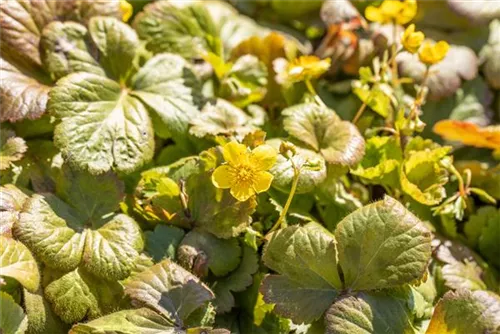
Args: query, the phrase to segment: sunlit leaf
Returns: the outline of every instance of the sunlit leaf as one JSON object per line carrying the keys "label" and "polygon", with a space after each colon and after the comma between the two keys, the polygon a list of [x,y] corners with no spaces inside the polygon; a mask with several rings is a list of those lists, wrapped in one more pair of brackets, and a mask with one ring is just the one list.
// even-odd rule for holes
{"label": "sunlit leaf", "polygon": [[488,148],[496,150],[500,150],[500,126],[490,126],[481,128],[473,123],[449,120],[442,120],[435,124],[434,128],[434,132],[438,134],[447,140],[460,142],[466,145],[484,148]]}

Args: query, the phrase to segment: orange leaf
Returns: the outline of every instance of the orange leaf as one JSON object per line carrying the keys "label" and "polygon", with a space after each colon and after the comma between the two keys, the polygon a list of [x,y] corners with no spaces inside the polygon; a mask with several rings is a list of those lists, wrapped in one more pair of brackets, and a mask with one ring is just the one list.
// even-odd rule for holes
{"label": "orange leaf", "polygon": [[447,140],[460,142],[466,145],[484,148],[488,148],[496,150],[500,150],[500,126],[490,126],[482,128],[473,123],[453,120],[443,120],[436,123],[433,129],[433,131],[442,137]]}

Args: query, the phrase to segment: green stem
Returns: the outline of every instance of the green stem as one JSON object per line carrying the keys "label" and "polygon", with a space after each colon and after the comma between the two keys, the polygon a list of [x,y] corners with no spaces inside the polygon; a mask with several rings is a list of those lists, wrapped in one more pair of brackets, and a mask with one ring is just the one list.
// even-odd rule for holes
{"label": "green stem", "polygon": [[317,93],[310,81],[311,80],[305,80],[305,84],[309,92],[309,93],[313,95],[316,102],[320,105],[326,107],[326,106]]}
{"label": "green stem", "polygon": [[266,236],[275,231],[279,229],[284,220],[289,209],[297,188],[300,174],[300,169],[296,167],[292,159],[291,160],[294,171],[294,176],[291,189],[286,203],[280,215],[278,220],[275,224],[268,232]]}
{"label": "green stem", "polygon": [[[361,117],[365,110],[367,106],[367,104],[368,103],[364,102],[363,103],[358,110],[355,116],[352,121],[353,124],[356,124]],[[370,99],[370,96],[369,95],[368,100]]]}
{"label": "green stem", "polygon": [[449,169],[452,173],[452,174],[456,176],[459,184],[459,193],[461,196],[465,196],[466,194],[466,190],[464,181],[462,176],[458,171],[452,163],[451,165],[449,168]]}

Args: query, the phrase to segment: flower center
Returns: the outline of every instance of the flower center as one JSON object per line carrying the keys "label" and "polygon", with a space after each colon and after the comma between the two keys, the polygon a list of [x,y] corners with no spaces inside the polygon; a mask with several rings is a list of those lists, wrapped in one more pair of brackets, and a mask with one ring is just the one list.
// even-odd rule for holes
{"label": "flower center", "polygon": [[236,170],[236,176],[237,182],[243,182],[245,183],[251,181],[254,175],[254,171],[252,167],[247,165],[240,165]]}

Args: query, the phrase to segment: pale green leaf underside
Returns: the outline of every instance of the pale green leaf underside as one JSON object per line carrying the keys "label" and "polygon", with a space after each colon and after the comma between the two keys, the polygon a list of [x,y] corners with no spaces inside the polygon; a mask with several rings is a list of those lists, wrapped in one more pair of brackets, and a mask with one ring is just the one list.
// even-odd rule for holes
{"label": "pale green leaf underside", "polygon": [[339,262],[343,270],[345,285],[354,290],[370,290],[394,287],[420,279],[423,275],[431,256],[431,234],[418,219],[400,203],[387,195],[383,200],[366,206],[355,211],[341,221],[334,232],[338,243]]}
{"label": "pale green leaf underside", "polygon": [[37,264],[31,253],[22,243],[12,239],[0,236],[0,276],[9,277],[13,278],[20,282],[24,287],[31,291],[37,291],[40,281],[40,276]]}

